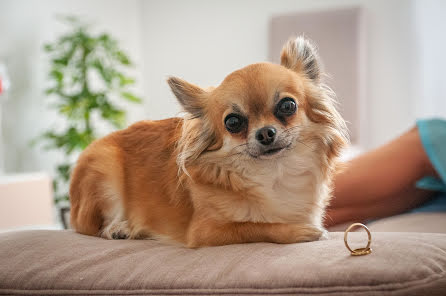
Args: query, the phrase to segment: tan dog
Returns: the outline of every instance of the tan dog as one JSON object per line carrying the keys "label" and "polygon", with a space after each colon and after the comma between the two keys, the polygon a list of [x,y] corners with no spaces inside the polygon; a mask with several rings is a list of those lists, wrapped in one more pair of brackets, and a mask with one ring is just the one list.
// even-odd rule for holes
{"label": "tan dog", "polygon": [[178,242],[190,247],[209,246],[251,242],[293,243],[318,239],[324,232],[322,222],[325,208],[329,200],[335,161],[346,141],[345,123],[335,108],[331,92],[321,84],[321,72],[315,48],[306,40],[300,37],[288,41],[281,54],[281,65],[266,63],[253,64],[232,73],[216,88],[206,90],[177,78],[169,78],[168,83],[187,114],[185,118],[174,118],[158,121],[143,121],[94,142],[82,153],[72,175],[70,192],[71,206],[71,225],[80,233],[108,238],[160,238]]}

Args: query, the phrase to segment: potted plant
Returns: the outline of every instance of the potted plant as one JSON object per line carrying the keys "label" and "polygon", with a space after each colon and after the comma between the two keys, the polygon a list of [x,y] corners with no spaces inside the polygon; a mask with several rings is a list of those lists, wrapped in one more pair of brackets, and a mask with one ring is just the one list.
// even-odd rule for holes
{"label": "potted plant", "polygon": [[80,152],[98,137],[97,125],[102,122],[106,122],[114,128],[122,128],[125,124],[126,111],[118,106],[119,102],[123,100],[135,103],[141,103],[141,99],[130,91],[129,87],[134,84],[135,80],[127,75],[126,71],[132,64],[127,54],[119,47],[118,42],[107,33],[93,34],[90,27],[75,17],[67,17],[63,19],[70,25],[70,30],[51,43],[45,44],[44,48],[50,59],[49,86],[46,90],[46,94],[51,100],[51,105],[63,120],[64,124],[53,127],[41,135],[38,139],[45,143],[44,149],[56,149],[64,153],[64,161],[57,164],[53,181],[56,206],[59,208],[64,228],[68,226],[66,214],[69,209],[69,198],[68,194],[70,173],[73,165]]}

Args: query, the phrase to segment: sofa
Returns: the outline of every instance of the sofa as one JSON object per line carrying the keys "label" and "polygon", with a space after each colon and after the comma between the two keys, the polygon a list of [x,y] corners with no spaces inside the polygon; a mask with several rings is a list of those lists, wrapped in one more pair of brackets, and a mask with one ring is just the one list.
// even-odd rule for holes
{"label": "sofa", "polygon": [[[222,295],[446,295],[446,213],[402,215],[370,223],[369,227],[372,233],[372,254],[352,257],[344,245],[344,232],[329,232],[329,239],[312,242],[283,245],[267,243],[245,244],[189,249],[180,246],[164,245],[154,240],[108,240],[79,234],[69,230],[41,230],[8,232],[0,234],[0,295]],[[361,247],[367,242],[367,234],[360,230],[347,235],[351,247]]]}

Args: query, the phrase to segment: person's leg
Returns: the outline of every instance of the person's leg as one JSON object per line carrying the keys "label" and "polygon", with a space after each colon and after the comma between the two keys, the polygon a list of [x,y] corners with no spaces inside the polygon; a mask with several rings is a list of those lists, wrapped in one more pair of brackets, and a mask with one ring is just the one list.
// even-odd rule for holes
{"label": "person's leg", "polygon": [[332,225],[348,221],[383,217],[403,212],[422,203],[432,196],[433,192],[417,189],[414,183],[423,177],[436,174],[425,152],[420,139],[417,128],[413,128],[396,139],[379,148],[364,154],[352,160],[335,176],[334,187],[334,197],[327,213],[326,225]]}

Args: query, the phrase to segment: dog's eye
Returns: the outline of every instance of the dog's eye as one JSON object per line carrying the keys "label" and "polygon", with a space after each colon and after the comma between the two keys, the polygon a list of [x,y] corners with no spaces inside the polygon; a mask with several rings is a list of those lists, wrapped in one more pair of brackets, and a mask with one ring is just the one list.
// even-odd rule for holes
{"label": "dog's eye", "polygon": [[284,116],[282,115],[288,116],[293,114],[296,112],[297,106],[295,102],[292,98],[291,98],[288,97],[284,98],[278,103],[276,111],[276,115],[279,116]]}
{"label": "dog's eye", "polygon": [[225,121],[225,126],[228,131],[232,133],[237,133],[241,131],[244,127],[245,121],[240,115],[234,114],[230,114],[226,116]]}

